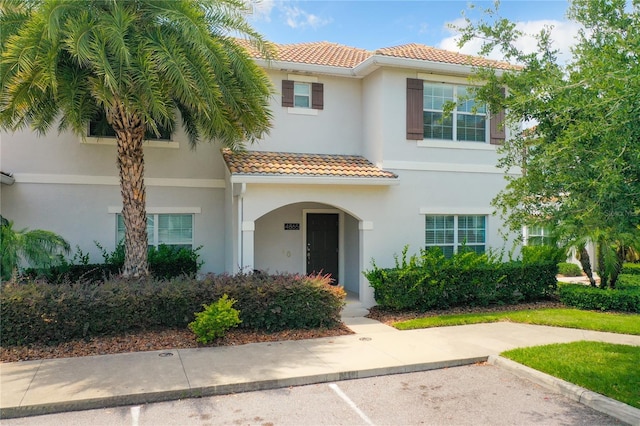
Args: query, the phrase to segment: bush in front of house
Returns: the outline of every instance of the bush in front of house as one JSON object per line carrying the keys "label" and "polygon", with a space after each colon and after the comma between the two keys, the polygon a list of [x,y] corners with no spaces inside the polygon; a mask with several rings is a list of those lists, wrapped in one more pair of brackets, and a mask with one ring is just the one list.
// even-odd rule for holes
{"label": "bush in front of house", "polygon": [[219,300],[208,305],[203,305],[204,311],[195,313],[195,320],[187,325],[189,328],[197,337],[198,342],[207,344],[215,340],[216,338],[223,337],[228,329],[236,326],[242,322],[239,317],[239,311],[232,306],[237,302],[233,299],[229,299],[225,293]]}
{"label": "bush in front of house", "polygon": [[194,312],[200,311],[203,305],[217,301],[225,294],[237,301],[235,306],[240,312],[241,327],[267,331],[301,328],[335,327],[340,323],[340,314],[346,295],[343,289],[328,284],[329,278],[321,276],[310,277],[287,274],[270,275],[262,274],[241,274],[233,276],[226,275],[210,276],[203,280],[181,278],[172,280],[130,280],[114,279],[101,283],[82,282],[54,285],[33,281],[21,284],[6,284],[0,294],[0,314],[2,321],[1,346],[36,343],[54,344],[80,338],[159,328],[185,327],[194,320]]}
{"label": "bush in front of house", "polygon": [[640,313],[640,287],[632,287],[617,289],[604,289],[578,284],[560,284],[558,288],[558,294],[560,301],[566,305],[585,310],[616,311],[635,313]]}
{"label": "bush in front of house", "polygon": [[566,277],[577,277],[582,275],[581,267],[573,263],[566,262],[562,262],[558,264],[558,273]]}
{"label": "bush in front of house", "polygon": [[514,262],[503,263],[489,255],[472,252],[461,252],[447,259],[438,248],[423,250],[418,254],[407,258],[407,247],[404,247],[401,261],[396,257],[396,268],[378,268],[374,261],[372,269],[364,272],[374,290],[375,301],[383,307],[400,310],[414,310],[445,309],[455,306],[484,306],[496,303],[506,304],[541,299],[551,296],[556,288],[557,261],[539,261],[534,263]]}
{"label": "bush in front of house", "polygon": [[[60,284],[64,282],[76,282],[81,281],[102,282],[118,275],[124,264],[124,247],[121,243],[111,252],[107,252],[101,245],[97,244],[102,251],[104,263],[100,264],[90,264],[88,255],[81,252],[79,247],[71,260],[62,259],[59,265],[44,269],[27,269],[24,274],[30,279],[43,279],[53,284]],[[170,279],[181,276],[193,277],[204,263],[199,258],[200,247],[195,249],[185,248],[175,248],[164,244],[157,247],[150,247],[148,254],[149,273],[157,279]]]}
{"label": "bush in front of house", "polygon": [[269,274],[259,273],[255,274],[224,275],[206,278],[205,283],[211,279],[217,295],[227,294],[238,302],[236,306],[241,312],[242,328],[275,331],[290,329],[303,329],[338,326],[341,322],[340,312],[345,302],[346,292],[340,287],[330,285],[331,279],[329,275],[318,275],[305,276],[286,274]]}
{"label": "bush in front of house", "polygon": [[616,284],[616,289],[627,289],[636,290],[640,292],[640,275],[630,274],[620,274],[618,281]]}
{"label": "bush in front of house", "polygon": [[640,275],[640,263],[624,263],[622,269],[621,274]]}

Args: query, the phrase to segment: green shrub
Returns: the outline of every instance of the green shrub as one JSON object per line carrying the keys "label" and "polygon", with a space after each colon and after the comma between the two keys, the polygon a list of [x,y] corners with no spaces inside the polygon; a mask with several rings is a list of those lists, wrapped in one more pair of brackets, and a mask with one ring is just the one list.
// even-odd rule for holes
{"label": "green shrub", "polygon": [[[76,282],[80,281],[103,282],[119,274],[124,264],[124,247],[121,243],[111,252],[107,252],[100,244],[96,243],[101,250],[105,263],[101,264],[89,264],[86,255],[81,256],[82,262],[76,263],[78,256],[77,253],[71,261],[64,260],[58,265],[45,269],[29,269],[24,272],[28,279],[46,279],[49,283],[58,284],[65,282]],[[194,249],[181,248],[177,249],[166,245],[161,245],[157,248],[150,246],[148,254],[149,270],[151,275],[159,279],[170,279],[181,276],[194,276],[203,264],[199,259],[199,251],[201,247]],[[78,254],[82,252],[78,248]]]}
{"label": "green shrub", "polygon": [[102,283],[83,282],[71,283],[66,282],[56,285],[33,281],[22,284],[6,284],[0,293],[0,316],[2,320],[1,346],[35,343],[53,344],[80,338],[158,328],[185,327],[194,320],[194,312],[200,310],[203,304],[210,304],[226,294],[237,301],[236,308],[240,311],[241,327],[269,331],[300,328],[333,327],[341,323],[340,313],[346,296],[343,289],[328,285],[328,277],[318,276],[310,277],[287,274],[272,275],[260,274],[240,274],[235,276],[223,275],[209,275],[203,281],[183,277],[171,280],[134,280],[112,279]]}
{"label": "green shrub", "polygon": [[288,329],[304,329],[337,326],[341,321],[340,313],[343,306],[346,294],[342,288],[330,285],[330,277],[321,275],[305,276],[286,274],[241,274],[233,276],[214,276],[216,293],[221,295],[225,293],[237,301],[241,314],[242,328],[276,331]]}
{"label": "green shrub", "polygon": [[202,343],[207,344],[220,337],[223,337],[227,330],[238,325],[242,322],[239,318],[239,311],[233,308],[233,304],[237,302],[233,299],[229,299],[225,293],[219,300],[209,305],[202,305],[206,309],[201,312],[195,313],[196,320],[188,324],[189,329],[197,336],[197,340]]}
{"label": "green shrub", "polygon": [[562,303],[581,309],[590,310],[613,311],[618,311],[636,313],[640,313],[640,289],[603,289],[577,284],[561,284],[558,288],[558,295]]}
{"label": "green shrub", "polygon": [[203,264],[199,259],[199,251],[201,247],[193,249],[182,248],[176,249],[170,246],[165,245],[161,245],[157,248],[151,246],[148,257],[150,273],[155,277],[161,279],[169,279],[183,275],[188,276],[194,276]]}
{"label": "green shrub", "polygon": [[512,303],[538,299],[551,296],[555,292],[557,267],[555,262],[528,263],[516,262],[501,263],[491,257],[470,252],[459,253],[448,259],[437,249],[421,250],[420,255],[414,255],[407,259],[407,247],[404,247],[401,260],[396,257],[396,268],[378,268],[374,261],[372,269],[363,273],[374,289],[375,300],[380,306],[401,310],[416,309],[420,310],[445,309],[454,306],[485,306],[492,303]]}
{"label": "green shrub", "polygon": [[620,274],[616,286],[617,289],[635,289],[640,291],[640,275],[628,274]]}
{"label": "green shrub", "polygon": [[580,267],[574,263],[562,262],[558,264],[558,274],[568,277],[577,277],[582,275],[582,271]]}
{"label": "green shrub", "polygon": [[532,263],[540,263],[553,262],[557,264],[566,261],[566,253],[564,250],[554,246],[546,245],[538,245],[536,246],[526,246],[522,247],[522,262],[527,264]]}
{"label": "green shrub", "polygon": [[622,274],[640,275],[640,263],[624,263],[623,266],[621,273]]}

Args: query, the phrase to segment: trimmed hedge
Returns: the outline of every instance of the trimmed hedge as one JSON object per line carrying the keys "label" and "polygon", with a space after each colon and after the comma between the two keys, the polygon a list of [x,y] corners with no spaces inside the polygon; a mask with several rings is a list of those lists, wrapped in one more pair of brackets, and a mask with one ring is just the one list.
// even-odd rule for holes
{"label": "trimmed hedge", "polygon": [[562,303],[581,309],[587,310],[618,311],[634,313],[640,313],[640,291],[637,289],[603,289],[577,284],[561,284],[558,289],[558,295]]}
{"label": "trimmed hedge", "polygon": [[342,288],[330,286],[325,276],[306,277],[295,275],[241,275],[208,276],[205,280],[179,279],[168,281],[151,280],[137,281],[112,280],[102,283],[80,283],[53,285],[40,282],[6,285],[0,295],[0,314],[2,321],[1,345],[54,344],[80,338],[164,327],[186,327],[202,309],[202,305],[217,301],[225,294],[238,301],[235,306],[240,312],[241,327],[269,331],[300,328],[334,327],[340,323],[340,314],[346,294]]}
{"label": "trimmed hedge", "polygon": [[621,274],[640,275],[640,263],[624,263],[622,269]]}
{"label": "trimmed hedge", "polygon": [[405,247],[402,263],[397,262],[396,268],[379,268],[374,264],[373,269],[364,273],[373,288],[376,302],[383,307],[400,310],[412,310],[446,309],[455,306],[484,306],[495,303],[513,303],[547,298],[554,293],[557,285],[557,263],[553,261],[533,263],[512,262],[500,263],[490,260],[486,256],[473,253],[456,254],[452,259],[446,259],[438,252],[422,251],[420,258],[413,256],[407,263]]}
{"label": "trimmed hedge", "polygon": [[563,262],[558,264],[558,273],[566,277],[577,277],[582,275],[582,269],[577,265],[573,263]]}
{"label": "trimmed hedge", "polygon": [[[118,275],[124,264],[124,247],[120,244],[112,253],[102,252],[106,262],[102,264],[72,264],[66,261],[61,264],[42,270],[30,268],[26,270],[24,275],[30,280],[43,279],[52,284],[60,284],[66,282],[102,282]],[[157,248],[151,247],[148,254],[149,271],[152,276],[159,279],[170,279],[182,276],[194,277],[203,263],[199,260],[199,248],[193,249],[181,248],[177,250],[170,246],[161,245]]]}

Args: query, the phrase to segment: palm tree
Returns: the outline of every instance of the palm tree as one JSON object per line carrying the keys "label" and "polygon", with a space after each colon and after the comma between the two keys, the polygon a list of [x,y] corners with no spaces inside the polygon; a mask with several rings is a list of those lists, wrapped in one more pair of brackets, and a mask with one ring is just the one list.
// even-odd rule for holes
{"label": "palm tree", "polygon": [[18,266],[23,262],[38,268],[49,266],[55,263],[61,253],[68,253],[70,250],[70,245],[60,236],[50,231],[42,230],[34,230],[28,231],[27,229],[17,230],[13,230],[13,221],[10,221],[0,215],[0,277],[4,280],[10,279],[17,271]]}
{"label": "palm tree", "polygon": [[266,73],[253,62],[236,37],[241,36],[264,57],[271,58],[272,48],[245,21],[243,13],[246,6],[243,0],[0,0],[0,126],[12,131],[29,126],[43,135],[57,122],[59,131],[70,130],[85,137],[90,120],[103,115],[115,133],[117,142],[117,160],[123,205],[126,257],[122,275],[129,277],[148,275],[143,143],[147,130],[159,135],[161,129],[174,129],[179,117],[193,147],[202,139],[214,140],[233,150],[262,137],[269,130],[271,115],[267,105],[273,89]]}

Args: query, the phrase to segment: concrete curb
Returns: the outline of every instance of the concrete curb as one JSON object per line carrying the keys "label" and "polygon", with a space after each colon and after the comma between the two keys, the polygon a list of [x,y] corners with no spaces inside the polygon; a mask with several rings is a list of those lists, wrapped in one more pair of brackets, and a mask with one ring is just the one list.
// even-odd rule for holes
{"label": "concrete curb", "polygon": [[412,364],[406,365],[359,370],[346,371],[288,378],[201,387],[149,393],[142,393],[81,400],[70,402],[61,402],[35,405],[7,407],[0,409],[0,418],[4,419],[43,415],[64,412],[106,408],[129,405],[134,405],[190,398],[194,398],[282,388],[293,386],[301,386],[322,383],[389,375],[418,372],[469,365],[487,361],[487,356],[442,361]]}
{"label": "concrete curb", "polygon": [[640,409],[628,405],[568,382],[502,357],[491,354],[488,358],[488,363],[510,371],[517,376],[531,381],[549,389],[557,392],[571,399],[598,411],[618,419],[619,420],[634,426],[640,426]]}

